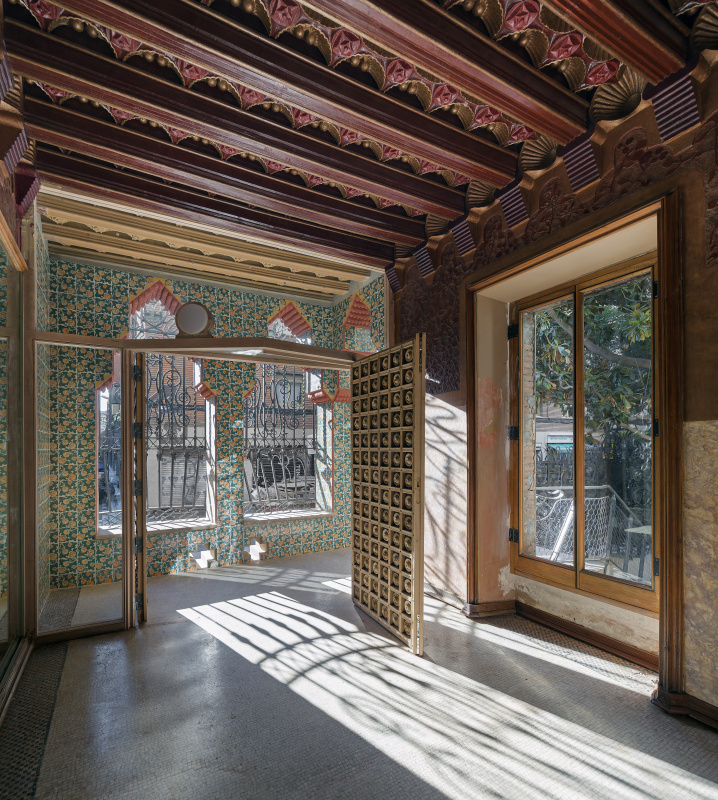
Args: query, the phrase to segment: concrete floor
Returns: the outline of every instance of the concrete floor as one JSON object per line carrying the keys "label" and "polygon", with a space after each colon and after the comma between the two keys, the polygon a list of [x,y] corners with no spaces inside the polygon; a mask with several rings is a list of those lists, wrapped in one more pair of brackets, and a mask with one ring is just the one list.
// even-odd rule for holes
{"label": "concrete floor", "polygon": [[150,623],[139,629],[70,642],[34,797],[48,800],[231,798],[296,800],[490,798],[528,800],[532,798],[718,800],[718,733],[695,722],[665,715],[647,700],[656,675],[523,620],[506,617],[479,623],[466,619],[451,607],[427,598],[424,658],[415,657],[351,604],[348,551],[335,551],[151,580],[148,590]]}

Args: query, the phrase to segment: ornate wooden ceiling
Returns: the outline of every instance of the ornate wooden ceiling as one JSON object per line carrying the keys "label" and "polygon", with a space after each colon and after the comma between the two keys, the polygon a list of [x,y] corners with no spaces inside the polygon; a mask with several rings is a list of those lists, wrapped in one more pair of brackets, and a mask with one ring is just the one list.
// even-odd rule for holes
{"label": "ornate wooden ceiling", "polygon": [[[218,229],[225,250],[204,258],[234,259],[239,239],[305,254],[328,283],[323,289],[302,279],[290,284],[298,291],[332,294],[350,279],[347,267],[327,272],[332,261],[364,270],[383,268],[465,213],[476,197],[487,196],[586,131],[591,119],[623,114],[626,100],[681,68],[688,57],[688,29],[680,19],[705,3],[644,0],[310,0],[70,0],[59,6],[43,0],[5,0],[5,39],[13,71],[24,78],[24,121],[42,179],[59,188]],[[106,236],[72,218],[61,224],[59,211],[47,227],[56,248],[107,248]],[[123,256],[136,263],[151,236],[126,239],[133,220],[122,219]],[[235,268],[234,278],[259,286],[268,275],[244,275]],[[119,257],[118,237],[104,252]],[[266,246],[261,269],[272,269]]]}

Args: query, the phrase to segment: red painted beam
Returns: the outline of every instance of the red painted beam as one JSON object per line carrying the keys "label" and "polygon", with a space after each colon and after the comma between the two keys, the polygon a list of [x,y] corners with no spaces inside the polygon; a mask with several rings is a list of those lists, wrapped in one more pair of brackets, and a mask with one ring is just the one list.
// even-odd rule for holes
{"label": "red painted beam", "polygon": [[352,30],[429,73],[437,76],[564,145],[586,130],[586,101],[512,54],[505,48],[436,4],[434,0],[357,0],[348,0],[340,5],[334,0],[306,0],[305,5],[339,20]]}
{"label": "red painted beam", "polygon": [[74,0],[63,6],[86,18],[126,34],[269,96],[429,161],[473,178],[501,187],[514,177],[516,156],[511,151],[483,140],[352,79],[287,48],[277,41],[249,29],[198,3],[179,0],[125,0],[121,3],[110,0]]}
{"label": "red painted beam", "polygon": [[318,139],[159,78],[111,58],[103,57],[6,17],[5,34],[15,73],[23,76],[187,132],[323,177],[368,193],[377,193],[381,187],[381,196],[445,219],[454,219],[464,211],[464,193]]}
{"label": "red painted beam", "polygon": [[423,222],[370,208],[281,180],[208,155],[202,154],[110,123],[106,123],[60,106],[26,97],[24,107],[26,124],[31,138],[67,150],[102,160],[182,185],[219,194],[226,198],[317,224],[395,243],[416,246],[426,237]]}
{"label": "red painted beam", "polygon": [[[657,83],[684,67],[686,58],[685,42],[675,27],[671,25],[654,9],[646,9],[644,0],[630,0],[630,4],[611,0],[544,0],[544,4],[591,39],[611,53],[636,72],[644,76],[652,83]],[[653,30],[649,30],[644,23],[651,19]]]}

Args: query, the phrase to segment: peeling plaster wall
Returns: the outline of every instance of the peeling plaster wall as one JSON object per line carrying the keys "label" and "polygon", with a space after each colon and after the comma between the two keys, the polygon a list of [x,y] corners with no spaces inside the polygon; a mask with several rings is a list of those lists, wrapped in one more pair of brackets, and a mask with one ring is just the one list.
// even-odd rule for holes
{"label": "peeling plaster wall", "polygon": [[658,654],[658,620],[650,616],[593,598],[567,591],[517,575],[510,575],[510,581],[517,601],[575,623],[597,633],[604,635],[654,654]]}
{"label": "peeling plaster wall", "polygon": [[685,422],[683,431],[684,453],[684,503],[683,507],[684,561],[684,604],[685,692],[712,704],[718,705],[718,421]]}

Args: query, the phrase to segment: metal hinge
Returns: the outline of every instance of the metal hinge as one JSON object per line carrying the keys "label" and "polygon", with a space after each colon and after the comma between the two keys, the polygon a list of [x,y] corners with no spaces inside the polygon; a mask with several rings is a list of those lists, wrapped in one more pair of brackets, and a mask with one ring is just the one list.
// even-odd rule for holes
{"label": "metal hinge", "polygon": [[510,426],[508,429],[508,437],[509,441],[519,441],[519,426]]}
{"label": "metal hinge", "polygon": [[143,427],[141,422],[134,422],[132,428],[133,438],[138,439],[142,437]]}
{"label": "metal hinge", "polygon": [[138,382],[142,380],[142,365],[132,365],[132,377],[133,381]]}
{"label": "metal hinge", "polygon": [[509,528],[509,541],[513,543],[519,543],[519,529]]}
{"label": "metal hinge", "polygon": [[653,285],[653,297],[655,300],[658,296],[658,282],[654,280]]}
{"label": "metal hinge", "polygon": [[133,553],[136,554],[143,552],[143,537],[139,536],[133,537]]}
{"label": "metal hinge", "polygon": [[658,558],[654,558],[654,564],[653,573],[655,577],[659,577],[660,575],[660,559]]}
{"label": "metal hinge", "polygon": [[141,592],[134,595],[134,606],[135,610],[143,609],[144,604],[144,596]]}
{"label": "metal hinge", "polygon": [[511,340],[518,337],[519,333],[519,327],[518,323],[508,324],[507,331],[507,340]]}
{"label": "metal hinge", "polygon": [[654,419],[653,426],[653,433],[654,437],[659,437],[659,421],[658,419]]}
{"label": "metal hinge", "polygon": [[138,479],[133,481],[133,488],[134,496],[142,496],[143,492],[143,481],[140,479]]}

